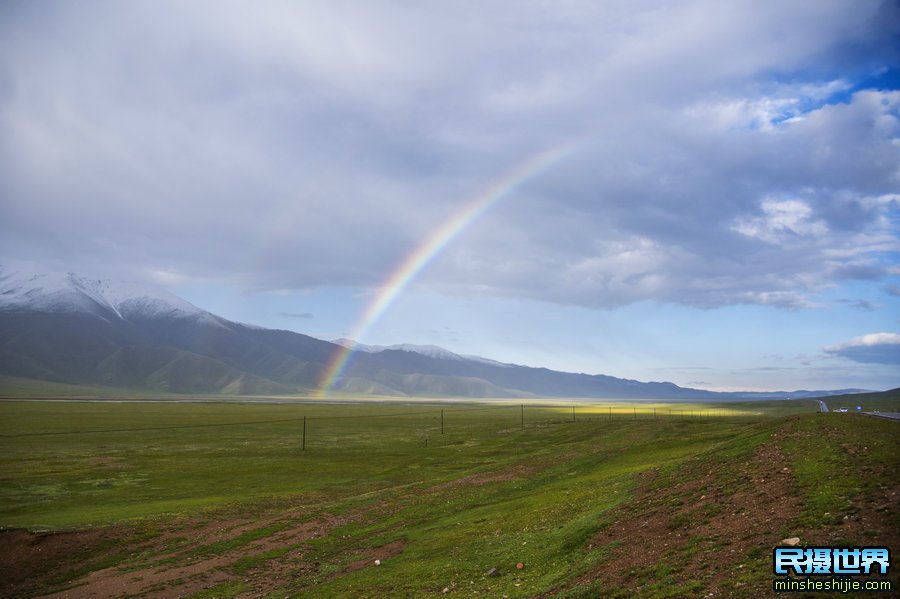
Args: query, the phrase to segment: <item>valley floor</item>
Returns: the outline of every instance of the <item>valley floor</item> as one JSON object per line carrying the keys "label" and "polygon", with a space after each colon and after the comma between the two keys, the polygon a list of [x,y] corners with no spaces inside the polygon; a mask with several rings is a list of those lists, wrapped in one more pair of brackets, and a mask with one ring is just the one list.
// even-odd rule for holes
{"label": "valley floor", "polygon": [[755,597],[772,595],[772,550],[784,537],[799,537],[802,545],[899,546],[900,434],[897,422],[849,415],[808,413],[755,417],[745,415],[632,417],[585,411],[574,418],[562,408],[535,408],[523,422],[516,408],[446,410],[440,423],[432,412],[414,413],[406,406],[331,406],[309,416],[306,449],[300,447],[296,406],[70,405],[31,403],[3,405],[0,519],[0,597],[417,597],[434,595],[508,597]]}

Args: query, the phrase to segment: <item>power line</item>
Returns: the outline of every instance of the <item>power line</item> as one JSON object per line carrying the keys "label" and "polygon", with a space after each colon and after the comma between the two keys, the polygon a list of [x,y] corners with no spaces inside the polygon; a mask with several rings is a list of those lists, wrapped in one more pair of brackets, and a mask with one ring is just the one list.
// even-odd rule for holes
{"label": "power line", "polygon": [[[17,438],[51,436],[94,434],[158,431],[200,428],[208,428],[242,426],[296,422],[304,421],[304,416],[295,418],[219,423],[190,424],[165,426],[78,430],[66,431],[52,431],[6,434],[0,434],[1,438]],[[305,419],[318,421],[339,420],[389,418],[402,416],[429,415],[440,416],[440,410],[416,411],[375,414],[339,416],[310,416]],[[506,408],[510,406],[499,406],[484,408],[467,408],[448,410],[448,412],[456,412]]]}
{"label": "power line", "polygon": [[[335,416],[303,416],[292,418],[216,423],[205,423],[162,426],[75,430],[67,431],[53,431],[0,434],[0,438],[18,438],[75,435],[159,431],[204,428],[232,427],[299,422],[307,420],[314,421],[351,420],[392,418],[406,416],[420,416],[431,415],[436,419],[441,417],[445,411],[447,416],[457,413],[521,408],[524,412],[525,404],[509,404],[496,406],[424,410],[375,414]],[[529,408],[554,408],[551,406],[536,405]]]}
{"label": "power line", "polygon": [[180,425],[149,427],[127,428],[107,429],[96,429],[65,431],[36,432],[32,433],[4,434],[0,434],[0,437],[10,438],[63,435],[86,434],[117,433],[124,432],[136,432],[170,430],[197,428],[207,428],[252,425],[303,421],[302,417],[298,418],[271,420],[247,421],[228,423],[213,423]]}

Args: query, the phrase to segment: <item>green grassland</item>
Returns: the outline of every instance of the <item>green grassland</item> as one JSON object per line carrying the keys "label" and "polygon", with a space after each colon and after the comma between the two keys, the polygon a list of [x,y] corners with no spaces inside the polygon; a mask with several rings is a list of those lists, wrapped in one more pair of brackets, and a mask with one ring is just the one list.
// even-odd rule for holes
{"label": "green grassland", "polygon": [[[842,515],[858,513],[859,498],[884,491],[884,480],[897,481],[897,423],[853,416],[816,414],[817,401],[747,402],[711,405],[665,403],[550,405],[433,403],[290,404],[107,402],[0,401],[0,526],[35,531],[128,530],[128,544],[99,543],[88,560],[71,559],[4,591],[10,596],[36,595],[80,584],[86,571],[112,567],[121,574],[183,564],[214,563],[216,567],[133,591],[134,596],[155,592],[198,597],[287,596],[311,592],[320,597],[464,595],[528,597],[551,591],[570,597],[614,594],[599,574],[612,566],[622,541],[600,543],[598,535],[628,514],[647,493],[665,498],[675,526],[698,515],[685,511],[693,499],[675,492],[687,477],[716,477],[718,488],[740,487],[733,471],[776,438],[804,508],[770,532],[771,543],[797,529],[816,530],[843,525]],[[733,576],[732,596],[754,596],[753,581],[771,585],[769,554],[748,546],[732,557],[742,576]],[[678,574],[697,549],[689,543],[670,556],[657,575],[672,578],[664,587],[641,587],[641,596],[682,596],[713,583],[695,583]],[[847,447],[860,445],[878,472],[858,469]],[[842,530],[843,541],[859,542],[854,533],[887,542],[874,527],[869,531]],[[217,522],[230,522],[213,538],[197,532]],[[620,585],[632,594],[641,577]],[[888,509],[887,526],[897,525],[895,512]],[[815,440],[835,439],[818,449]],[[485,576],[495,566],[501,576]]]}
{"label": "green grassland", "polygon": [[28,378],[5,375],[0,375],[0,398],[59,398],[85,396],[108,397],[112,396],[133,397],[145,396],[150,397],[160,397],[158,392],[151,393],[133,389],[128,389],[97,385],[79,385],[46,381]]}
{"label": "green grassland", "polygon": [[900,411],[900,389],[894,389],[883,392],[863,393],[848,395],[841,395],[828,397],[823,399],[830,409],[834,410],[845,406],[849,411],[856,411],[856,407],[861,407],[863,411],[897,412]]}
{"label": "green grassland", "polygon": [[[690,433],[694,427],[716,431],[715,438],[727,438],[744,425],[743,417],[765,413],[758,404],[715,406],[702,404],[578,405],[574,411],[576,428],[561,426],[573,422],[572,406],[460,405],[443,408],[432,405],[364,404],[342,405],[119,402],[3,402],[0,406],[3,487],[0,491],[0,524],[35,529],[57,529],[109,523],[167,513],[180,513],[250,500],[323,492],[332,497],[345,491],[357,494],[388,486],[451,480],[461,472],[470,474],[519,464],[524,454],[533,460],[555,455],[580,441],[648,433],[664,422],[677,423]],[[764,407],[781,413],[813,408],[808,404],[791,403]],[[691,433],[678,443],[678,452],[695,450]],[[307,418],[305,451],[303,447],[303,417]],[[660,462],[660,456],[649,458],[646,465]],[[705,434],[697,442],[705,449]],[[441,412],[445,431],[441,435]]]}

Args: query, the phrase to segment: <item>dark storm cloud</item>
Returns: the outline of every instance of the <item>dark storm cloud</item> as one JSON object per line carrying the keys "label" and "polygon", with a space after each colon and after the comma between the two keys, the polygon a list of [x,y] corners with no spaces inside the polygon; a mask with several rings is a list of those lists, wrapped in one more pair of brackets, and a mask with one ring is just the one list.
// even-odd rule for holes
{"label": "dark storm cloud", "polygon": [[898,33],[894,2],[680,2],[647,4],[624,2],[501,2],[475,8],[450,4],[269,2],[262,8],[239,3],[6,3],[0,12],[0,251],[11,257],[146,276],[194,276],[226,281],[255,289],[377,284],[440,223],[512,166],[542,149],[577,140],[578,150],[513,193],[460,237],[424,276],[423,283],[451,293],[527,297],[599,308],[652,299],[706,307],[755,302],[794,309],[815,306],[814,293],[842,279],[877,280],[887,275],[884,255],[897,251],[900,92],[857,90],[855,84],[898,62],[891,41]]}

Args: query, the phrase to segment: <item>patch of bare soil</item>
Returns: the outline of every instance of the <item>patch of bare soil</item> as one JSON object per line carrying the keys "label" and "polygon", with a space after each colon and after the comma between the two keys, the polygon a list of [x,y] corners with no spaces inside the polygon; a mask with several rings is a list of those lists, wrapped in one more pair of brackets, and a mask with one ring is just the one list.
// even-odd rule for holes
{"label": "patch of bare soil", "polygon": [[[802,507],[789,471],[783,469],[784,460],[776,446],[767,443],[751,459],[734,470],[723,472],[712,468],[664,490],[652,489],[649,481],[641,487],[636,500],[624,506],[611,525],[593,539],[593,548],[617,544],[609,559],[595,571],[583,578],[590,580],[602,580],[604,588],[624,589],[639,594],[644,586],[658,582],[657,577],[644,575],[660,563],[672,564],[671,571],[664,573],[678,583],[701,582],[707,596],[728,596],[718,584],[725,577],[731,577],[749,552],[756,550],[766,555],[780,539],[779,533],[800,513]],[[771,581],[763,580],[760,589],[737,589],[735,597],[767,592]]]}
{"label": "patch of bare soil", "polygon": [[[123,527],[109,527],[62,533],[33,534],[22,530],[3,531],[0,535],[0,597],[35,597],[80,599],[118,597],[168,598],[186,596],[226,581],[240,580],[241,576],[235,566],[239,561],[280,549],[292,549],[296,557],[302,557],[305,543],[348,521],[350,517],[320,516],[312,520],[303,520],[298,513],[289,510],[277,516],[258,518],[215,519],[211,522],[183,521],[157,533],[149,540],[139,538],[138,531]],[[256,595],[267,589],[278,588],[280,578],[258,577],[241,580]],[[274,525],[279,528],[272,533],[252,541],[227,545],[242,534]],[[66,588],[49,594],[45,592],[62,586]],[[73,581],[66,573],[77,573]],[[79,577],[77,571],[88,572]]]}
{"label": "patch of bare soil", "polygon": [[[395,541],[382,546],[370,549],[358,551],[363,557],[350,563],[341,573],[346,573],[356,571],[366,567],[376,566],[386,559],[400,554],[406,546],[406,541],[399,539]],[[378,559],[378,564],[375,563]]]}
{"label": "patch of bare soil", "polygon": [[106,527],[73,532],[49,533],[33,533],[18,529],[0,530],[0,597],[22,597],[34,595],[46,582],[79,568],[88,569],[101,562],[103,556],[97,552],[105,553],[133,543],[137,535],[135,531],[124,527]]}
{"label": "patch of bare soil", "polygon": [[425,490],[424,493],[429,494],[438,494],[448,490],[454,489],[467,486],[478,486],[488,484],[511,481],[524,478],[532,474],[539,469],[535,466],[518,466],[505,471],[499,471],[473,474],[432,486]]}

